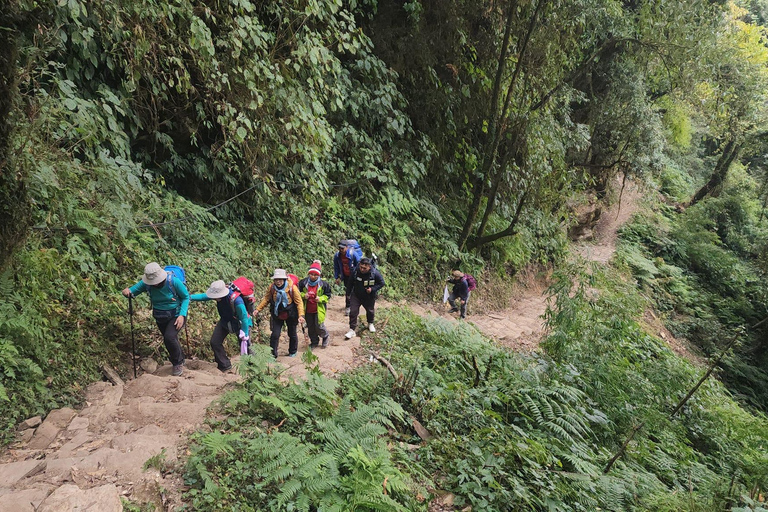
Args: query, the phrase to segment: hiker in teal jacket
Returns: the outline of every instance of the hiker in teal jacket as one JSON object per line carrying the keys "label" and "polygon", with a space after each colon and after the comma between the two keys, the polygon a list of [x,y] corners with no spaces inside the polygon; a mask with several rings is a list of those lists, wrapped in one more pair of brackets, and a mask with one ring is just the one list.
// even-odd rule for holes
{"label": "hiker in teal jacket", "polygon": [[141,281],[129,288],[125,288],[121,293],[126,297],[135,296],[144,292],[148,292],[153,310],[153,316],[161,333],[173,367],[173,375],[179,376],[183,373],[184,355],[177,335],[184,325],[187,314],[190,296],[186,287],[182,281],[165,271],[158,263],[153,262],[146,265]]}
{"label": "hiker in teal jacket", "polygon": [[231,369],[232,364],[223,345],[224,341],[229,333],[238,335],[242,346],[244,342],[248,352],[250,351],[250,342],[249,333],[251,322],[242,297],[238,295],[233,299],[233,292],[221,279],[212,283],[205,293],[194,294],[190,297],[192,301],[202,301],[215,300],[220,319],[214,328],[210,341],[210,345],[214,353],[214,358],[220,371],[225,372]]}

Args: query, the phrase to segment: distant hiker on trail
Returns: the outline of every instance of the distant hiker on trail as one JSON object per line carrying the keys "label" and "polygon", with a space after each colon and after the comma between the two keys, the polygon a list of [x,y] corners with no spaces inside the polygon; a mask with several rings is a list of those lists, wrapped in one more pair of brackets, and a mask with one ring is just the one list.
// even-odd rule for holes
{"label": "distant hiker on trail", "polygon": [[223,372],[229,371],[232,366],[231,362],[223,345],[228,334],[233,333],[250,349],[250,338],[249,333],[251,322],[243,298],[237,294],[220,279],[212,283],[205,293],[194,294],[190,297],[192,301],[204,301],[215,300],[220,319],[214,328],[210,341],[210,345],[214,354],[214,358],[219,370]]}
{"label": "distant hiker on trail", "polygon": [[345,315],[350,315],[350,296],[353,285],[352,277],[359,262],[361,252],[359,252],[350,244],[351,240],[341,240],[338,245],[338,252],[334,254],[333,262],[334,264],[334,275],[336,284],[344,283],[345,293]]}
{"label": "distant hiker on trail", "polygon": [[365,309],[369,332],[376,332],[374,324],[375,301],[378,291],[385,286],[384,279],[378,270],[372,267],[370,259],[363,257],[360,261],[356,270],[353,276],[353,284],[350,301],[349,325],[350,329],[345,335],[345,339],[350,339],[356,336],[356,330],[358,321],[359,311],[361,306]]}
{"label": "distant hiker on trail", "polygon": [[468,281],[464,273],[458,270],[454,270],[447,281],[453,285],[452,291],[448,297],[448,303],[452,306],[448,313],[454,313],[460,310],[460,319],[465,319],[466,315],[467,302],[469,301],[470,291]]}
{"label": "distant hiker on trail", "polygon": [[331,289],[330,284],[320,278],[321,274],[321,261],[315,260],[310,267],[308,271],[308,277],[301,280],[298,287],[304,302],[306,324],[308,328],[310,341],[310,347],[314,348],[318,346],[319,340],[322,337],[322,348],[327,348],[329,341],[329,334],[324,324],[326,313],[326,305],[330,298],[331,294]]}
{"label": "distant hiker on trail", "polygon": [[152,262],[146,265],[141,281],[129,288],[125,288],[121,293],[127,297],[135,296],[144,292],[148,292],[153,310],[153,316],[160,331],[163,336],[165,346],[168,351],[173,368],[172,375],[177,376],[183,375],[184,355],[177,335],[184,325],[187,313],[190,297],[187,289],[182,280],[165,270],[157,262]]}
{"label": "distant hiker on trail", "polygon": [[297,326],[299,322],[305,323],[304,314],[304,305],[298,287],[294,285],[284,269],[276,269],[272,277],[273,283],[269,285],[262,300],[257,307],[254,315],[255,319],[268,304],[270,306],[271,324],[272,331],[270,338],[270,343],[274,358],[278,357],[278,346],[283,324],[287,326],[289,341],[289,357],[295,357],[298,350]]}

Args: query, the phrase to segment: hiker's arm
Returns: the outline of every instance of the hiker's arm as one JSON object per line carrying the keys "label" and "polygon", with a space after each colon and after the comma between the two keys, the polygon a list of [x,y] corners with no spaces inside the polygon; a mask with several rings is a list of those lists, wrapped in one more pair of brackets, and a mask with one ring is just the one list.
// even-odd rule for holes
{"label": "hiker's arm", "polygon": [[334,273],[334,277],[337,281],[340,280],[343,274],[343,271],[341,267],[341,263],[340,258],[337,251],[333,258]]}
{"label": "hiker's arm", "polygon": [[203,301],[214,300],[210,298],[204,293],[197,293],[199,294],[194,294],[190,295],[190,301]]}
{"label": "hiker's arm", "polygon": [[374,284],[371,288],[371,294],[375,293],[385,286],[385,282],[381,273],[376,270],[374,272]]}
{"label": "hiker's arm", "polygon": [[188,312],[188,308],[190,300],[190,295],[186,287],[182,281],[177,278],[174,278],[172,283],[176,292],[176,293],[180,300],[179,316],[186,317]]}
{"label": "hiker's arm", "polygon": [[301,295],[297,287],[294,286],[292,290],[293,296],[293,300],[296,304],[298,309],[299,318],[303,321],[303,318],[305,314],[304,302],[301,297]]}
{"label": "hiker's arm", "polygon": [[322,288],[323,294],[318,294],[316,299],[318,305],[326,304],[330,299],[331,292],[330,285],[326,282],[324,282]]}
{"label": "hiker's arm", "polygon": [[267,305],[270,301],[271,295],[271,284],[267,289],[265,294],[258,306],[256,308],[255,313],[257,314],[263,310]]}
{"label": "hiker's arm", "polygon": [[240,330],[244,333],[246,337],[249,336],[250,323],[250,319],[244,304],[240,303],[235,305],[235,314],[240,322]]}
{"label": "hiker's arm", "polygon": [[[147,286],[143,281],[139,281],[138,283],[133,286],[129,288],[124,289],[122,292],[124,296],[133,295],[135,296],[146,291],[147,291]],[[126,295],[126,289],[129,292]]]}

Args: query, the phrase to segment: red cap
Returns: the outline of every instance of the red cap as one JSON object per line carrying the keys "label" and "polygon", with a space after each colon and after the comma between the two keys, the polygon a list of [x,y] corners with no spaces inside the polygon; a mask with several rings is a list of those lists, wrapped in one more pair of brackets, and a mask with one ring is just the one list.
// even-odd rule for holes
{"label": "red cap", "polygon": [[321,273],[321,264],[320,260],[314,260],[310,267],[307,273],[320,275]]}

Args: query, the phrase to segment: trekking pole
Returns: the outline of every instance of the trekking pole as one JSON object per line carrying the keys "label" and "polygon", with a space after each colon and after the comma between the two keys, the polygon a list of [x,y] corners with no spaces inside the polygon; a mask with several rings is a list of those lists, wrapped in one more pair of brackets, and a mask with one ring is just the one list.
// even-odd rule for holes
{"label": "trekking pole", "polygon": [[310,345],[310,341],[307,334],[306,329],[306,325],[305,323],[301,323],[301,326],[305,343],[306,343],[308,347]]}
{"label": "trekking pole", "polygon": [[133,367],[134,379],[138,378],[137,377],[136,356],[135,337],[134,332],[133,313],[133,309],[132,302],[133,296],[131,293],[128,298],[129,300],[129,312],[131,333],[132,345],[132,353]]}

